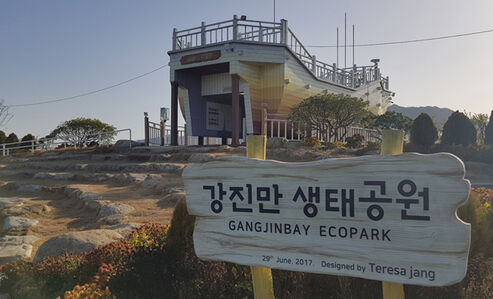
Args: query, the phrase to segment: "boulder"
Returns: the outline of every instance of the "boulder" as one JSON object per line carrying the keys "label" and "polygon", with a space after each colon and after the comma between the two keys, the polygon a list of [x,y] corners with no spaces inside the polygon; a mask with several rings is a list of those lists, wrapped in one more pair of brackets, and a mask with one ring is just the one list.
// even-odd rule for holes
{"label": "boulder", "polygon": [[39,185],[29,184],[25,184],[27,185],[21,185],[18,187],[18,191],[21,192],[38,192],[43,190],[43,186]]}
{"label": "boulder", "polygon": [[285,138],[281,137],[272,137],[267,139],[266,147],[271,149],[276,148],[283,148],[288,142],[289,141]]}
{"label": "boulder", "polygon": [[52,238],[43,243],[39,248],[34,257],[34,262],[39,262],[44,258],[50,256],[57,256],[66,253],[79,253],[92,250],[99,246],[119,240],[123,238],[123,236],[114,230],[99,229],[95,230],[91,230],[66,233]]}
{"label": "boulder", "polygon": [[140,223],[119,223],[121,224],[116,224],[109,227],[108,228],[108,229],[113,230],[121,234],[122,235],[128,236],[130,233],[139,228],[144,224]]}
{"label": "boulder", "polygon": [[0,237],[0,244],[12,244],[16,245],[23,244],[31,244],[39,240],[39,238],[33,235],[15,236],[11,236],[5,235],[7,236]]}
{"label": "boulder", "polygon": [[189,156],[188,162],[193,163],[201,163],[208,162],[214,160],[215,156],[211,154],[199,153],[195,153]]}
{"label": "boulder", "polygon": [[119,140],[114,144],[113,148],[118,149],[129,149],[131,145],[131,147],[145,146],[145,143],[128,140]]}
{"label": "boulder", "polygon": [[22,227],[26,228],[34,226],[38,224],[38,220],[35,220],[22,217],[14,216],[10,216],[6,218],[3,226],[3,230],[9,230],[9,229]]}
{"label": "boulder", "polygon": [[78,197],[79,200],[87,201],[91,201],[100,200],[104,197],[100,194],[94,193],[86,193],[82,192]]}
{"label": "boulder", "polygon": [[112,177],[112,180],[122,184],[127,184],[135,182],[137,179],[136,177],[128,173],[121,173]]}
{"label": "boulder", "polygon": [[41,172],[38,173],[34,174],[33,178],[38,179],[51,179],[55,176],[49,173]]}
{"label": "boulder", "polygon": [[116,203],[111,203],[101,206],[101,207],[99,211],[98,216],[103,217],[115,215],[121,215],[130,213],[134,211],[134,208],[131,206],[126,204]]}
{"label": "boulder", "polygon": [[32,249],[33,249],[32,245],[26,244],[0,243],[0,265],[6,264],[11,262],[25,258],[30,258],[32,253]]}
{"label": "boulder", "polygon": [[0,198],[0,209],[17,206],[23,205],[25,201],[21,199],[17,198]]}

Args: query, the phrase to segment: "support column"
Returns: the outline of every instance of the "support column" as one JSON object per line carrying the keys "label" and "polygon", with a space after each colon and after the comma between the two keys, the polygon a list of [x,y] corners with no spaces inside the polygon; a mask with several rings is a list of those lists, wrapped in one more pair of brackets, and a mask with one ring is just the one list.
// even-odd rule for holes
{"label": "support column", "polygon": [[239,82],[239,77],[237,74],[233,74],[232,77],[232,139],[231,146],[239,146],[240,124],[240,105]]}
{"label": "support column", "polygon": [[198,145],[203,146],[204,144],[204,137],[202,136],[198,136]]}
{"label": "support column", "polygon": [[229,138],[223,137],[222,136],[221,143],[223,145],[227,145],[227,139]]}
{"label": "support column", "polygon": [[171,82],[171,130],[170,134],[171,144],[173,146],[177,146],[178,144],[178,84],[175,82]]}
{"label": "support column", "polygon": [[144,140],[145,146],[149,146],[150,139],[149,132],[149,120],[147,112],[145,112],[144,115],[144,128],[145,138]]}

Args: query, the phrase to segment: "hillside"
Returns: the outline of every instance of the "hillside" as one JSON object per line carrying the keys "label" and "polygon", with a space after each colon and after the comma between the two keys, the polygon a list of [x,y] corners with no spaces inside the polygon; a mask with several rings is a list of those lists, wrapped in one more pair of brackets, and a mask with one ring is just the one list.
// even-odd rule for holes
{"label": "hillside", "polygon": [[438,127],[442,127],[448,118],[454,111],[448,108],[442,108],[434,106],[416,107],[404,107],[397,105],[392,105],[386,110],[401,113],[406,116],[414,120],[418,115],[422,113],[426,113],[432,117]]}

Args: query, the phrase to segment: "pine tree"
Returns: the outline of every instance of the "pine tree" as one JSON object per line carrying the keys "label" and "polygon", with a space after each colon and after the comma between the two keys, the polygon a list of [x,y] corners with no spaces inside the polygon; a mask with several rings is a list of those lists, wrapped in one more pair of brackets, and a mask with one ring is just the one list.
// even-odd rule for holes
{"label": "pine tree", "polygon": [[493,111],[492,109],[488,124],[485,131],[485,137],[484,144],[489,145],[493,145]]}
{"label": "pine tree", "polygon": [[434,144],[438,137],[438,132],[436,127],[432,119],[427,113],[422,113],[413,121],[411,129],[411,143],[424,147],[424,149],[428,149]]}
{"label": "pine tree", "polygon": [[443,128],[442,140],[442,144],[449,145],[461,145],[465,146],[473,144],[476,144],[477,137],[477,133],[476,129],[473,124],[465,114],[457,111],[452,113],[445,124]]}

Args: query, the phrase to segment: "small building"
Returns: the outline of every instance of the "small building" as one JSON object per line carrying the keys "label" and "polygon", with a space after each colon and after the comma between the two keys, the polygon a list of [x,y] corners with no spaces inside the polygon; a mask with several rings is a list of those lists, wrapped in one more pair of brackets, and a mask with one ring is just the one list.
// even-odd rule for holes
{"label": "small building", "polygon": [[230,20],[209,24],[202,22],[201,26],[183,30],[173,29],[172,50],[168,52],[170,59],[171,102],[171,145],[177,145],[177,132],[178,104],[187,125],[187,136],[199,136],[199,143],[206,137],[213,137],[232,138],[232,145],[238,145],[239,139],[248,134],[265,134],[263,122],[265,111],[270,114],[288,114],[292,106],[312,95],[330,93],[342,93],[369,101],[371,109],[377,113],[383,113],[391,101],[392,93],[389,89],[389,79],[381,75],[377,59],[372,60],[373,64],[366,66],[353,66],[349,68],[338,68],[335,63],[331,64],[320,61],[306,49],[298,38],[290,29],[285,19],[279,23],[273,22],[248,20],[243,16],[238,19],[236,15]]}

